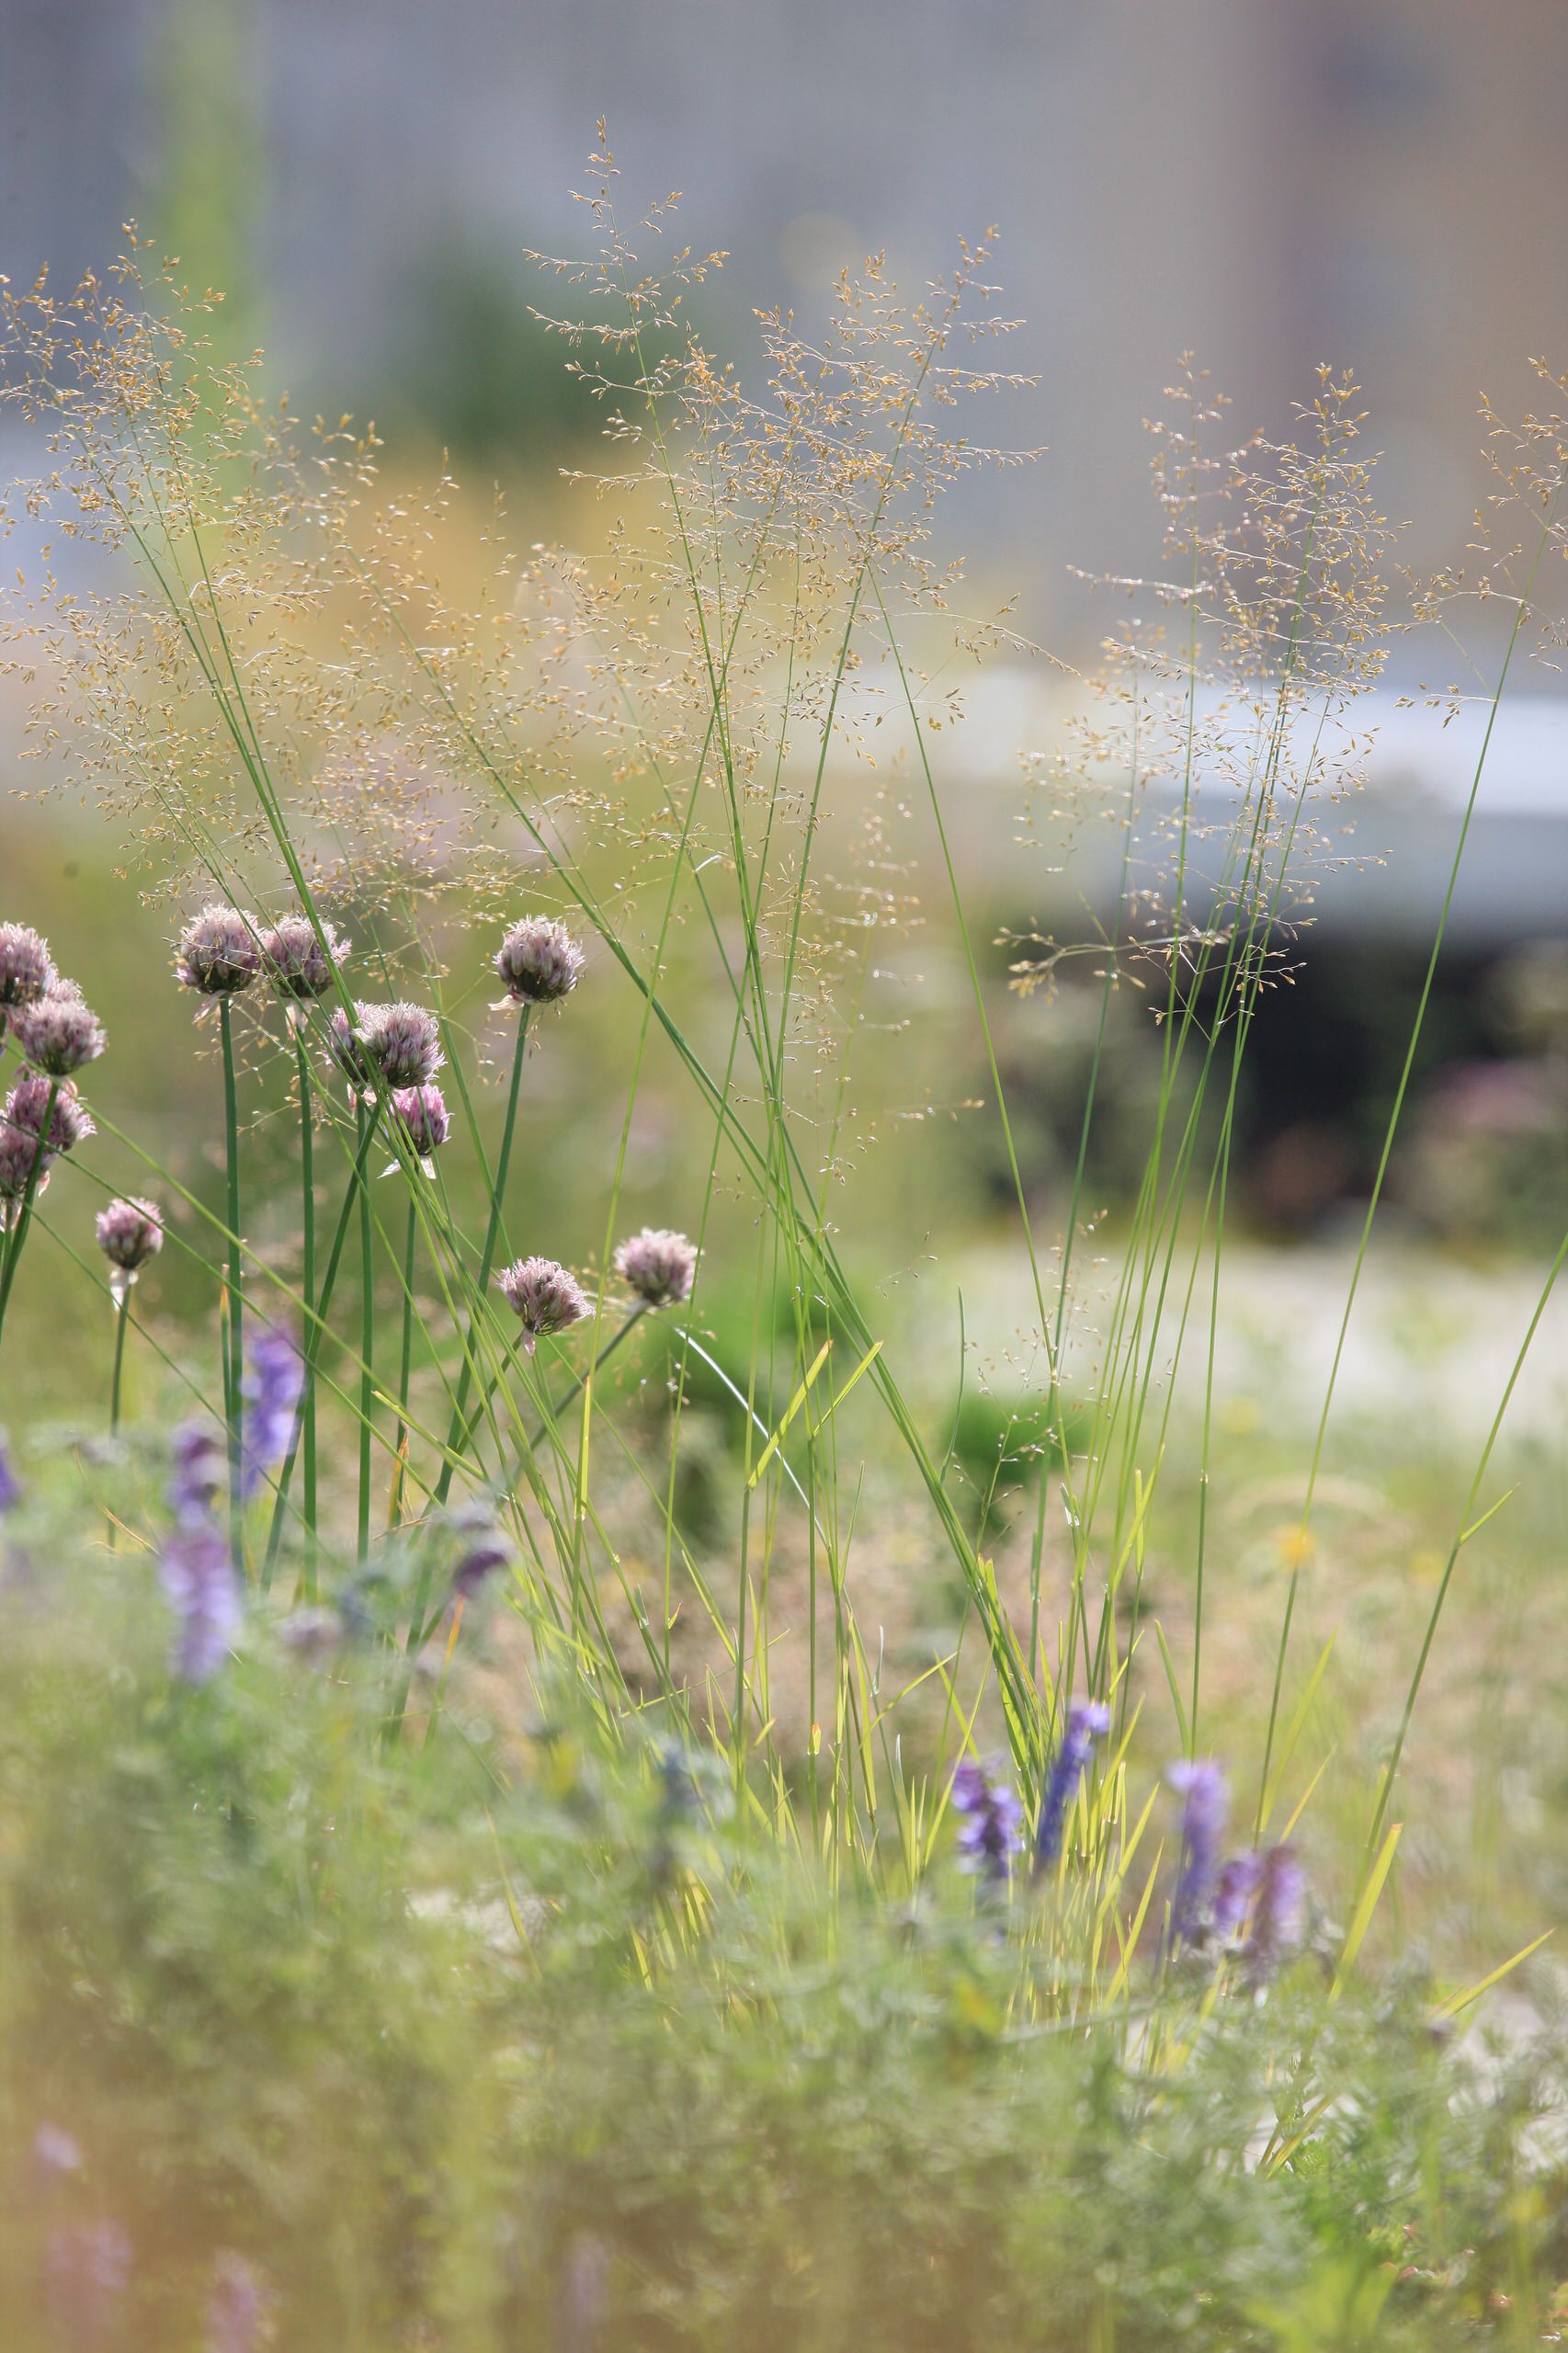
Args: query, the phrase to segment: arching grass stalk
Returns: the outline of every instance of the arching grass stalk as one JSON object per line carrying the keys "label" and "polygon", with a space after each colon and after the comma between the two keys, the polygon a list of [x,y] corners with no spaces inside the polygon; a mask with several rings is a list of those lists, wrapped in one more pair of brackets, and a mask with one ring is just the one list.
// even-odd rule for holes
{"label": "arching grass stalk", "polygon": [[[488,1215],[476,1280],[478,1301],[483,1302],[494,1267],[502,1225],[504,1199],[513,1145],[531,1007],[526,1004],[520,1007],[505,1120],[490,1196]],[[442,1505],[449,1495],[456,1466],[455,1457],[461,1452],[472,1427],[464,1422],[473,1363],[474,1316],[471,1316],[468,1341],[460,1372],[449,1435],[448,1457],[437,1477],[435,1502]],[[485,1404],[494,1388],[485,1392]]]}
{"label": "arching grass stalk", "polygon": [[229,1470],[231,1545],[236,1564],[243,1561],[242,1424],[243,1335],[239,1156],[236,1085],[230,1001],[226,995],[219,1000],[220,1038],[223,1069],[227,1245],[224,1381]]}

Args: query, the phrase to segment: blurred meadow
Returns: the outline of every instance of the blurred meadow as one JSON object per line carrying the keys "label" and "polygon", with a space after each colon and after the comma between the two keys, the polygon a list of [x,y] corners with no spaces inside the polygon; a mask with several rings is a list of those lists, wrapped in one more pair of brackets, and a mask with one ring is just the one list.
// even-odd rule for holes
{"label": "blurred meadow", "polygon": [[[222,0],[4,0],[0,993],[8,1015],[0,1302],[0,2299],[28,2347],[1062,2347],[1533,2346],[1568,2321],[1563,1527],[1568,1512],[1568,706],[1563,703],[1568,19],[1543,1],[1288,0],[721,12]],[[156,1205],[149,1255],[117,1261],[97,1214],[126,1197]],[[62,1095],[97,1131],[50,1154]]]}

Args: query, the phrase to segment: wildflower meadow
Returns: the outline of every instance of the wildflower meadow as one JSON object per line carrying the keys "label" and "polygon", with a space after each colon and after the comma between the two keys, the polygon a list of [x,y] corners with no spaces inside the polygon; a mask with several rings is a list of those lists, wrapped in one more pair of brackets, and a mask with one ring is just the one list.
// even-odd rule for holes
{"label": "wildflower meadow", "polygon": [[[1054,740],[1013,746],[1007,858],[1062,915],[1024,938],[964,886],[971,808],[948,777],[970,680],[1037,652],[971,589],[948,540],[947,493],[1026,458],[972,437],[1015,376],[989,239],[912,295],[876,261],[839,283],[822,337],[766,313],[744,366],[707,349],[691,305],[724,256],[688,250],[666,205],[630,221],[601,140],[575,256],[538,256],[540,313],[606,438],[569,548],[448,469],[415,483],[368,423],[296,416],[256,358],[225,357],[216,301],[136,240],[109,277],[4,290],[5,398],[39,462],[7,494],[6,669],[42,789],[86,802],[115,853],[92,920],[47,921],[19,854],[0,904],[6,1091],[0,1135],[0,2307],[4,2345],[221,2353],[1020,2347],[1053,2353],[1540,2345],[1568,2323],[1568,2172],[1552,1814],[1568,1787],[1556,1698],[1562,1460],[1511,1420],[1568,1248],[1521,1254],[1502,1306],[1502,1380],[1469,1376],[1462,1447],[1345,1398],[1494,715],[1562,637],[1563,385],[1523,423],[1484,415],[1494,494],[1470,572],[1418,580],[1403,566],[1353,379],[1324,369],[1275,438],[1248,438],[1189,362],[1150,437],[1166,553],[1159,580],[1107,582],[1100,674],[1067,678]],[[1331,1361],[1304,1414],[1283,1407],[1299,1341],[1284,1312],[1236,1375],[1237,1121],[1273,1001],[1319,953],[1314,893],[1355,861],[1369,697],[1403,638],[1433,645],[1426,708],[1489,717],[1328,1315]],[[1051,1104],[1070,1142],[1047,1211],[1018,1082],[1076,1021],[1086,1047]],[[1006,1297],[983,1347],[967,1234],[1006,1229]],[[1111,845],[1112,911],[1074,880]]]}

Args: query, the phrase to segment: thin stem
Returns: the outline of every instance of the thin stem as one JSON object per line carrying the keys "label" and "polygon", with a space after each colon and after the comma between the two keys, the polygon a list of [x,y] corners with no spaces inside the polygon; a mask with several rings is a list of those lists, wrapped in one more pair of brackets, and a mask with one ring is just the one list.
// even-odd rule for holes
{"label": "thin stem", "polygon": [[230,1000],[225,996],[220,999],[220,1034],[223,1067],[226,1174],[227,1270],[225,1383],[229,1467],[231,1544],[236,1564],[243,1560],[242,1414],[243,1343],[239,1163],[237,1100]]}
{"label": "thin stem", "polygon": [[[491,1194],[489,1211],[476,1285],[479,1303],[483,1304],[492,1272],[502,1222],[504,1199],[513,1143],[531,1006],[525,1005],[520,1010],[504,1127]],[[472,1313],[449,1427],[448,1457],[439,1472],[434,1500],[437,1506],[446,1501],[456,1467],[455,1456],[460,1453],[472,1425],[465,1425],[464,1418],[472,1370],[477,1306]]]}
{"label": "thin stem", "polygon": [[[308,1316],[314,1305],[315,1216],[313,1166],[313,1108],[311,1074],[302,1026],[295,1029],[301,1131],[301,1290]],[[303,1492],[302,1504],[306,1552],[304,1579],[306,1599],[315,1600],[317,1574],[316,1550],[318,1493],[317,1420],[314,1350],[307,1347],[301,1402]]]}
{"label": "thin stem", "polygon": [[368,1174],[364,1164],[373,1116],[361,1101],[356,1106],[361,1145],[357,1156],[361,1279],[361,1316],[357,1557],[361,1563],[369,1553],[372,1418],[374,1401],[373,1351],[374,1331],[374,1276],[372,1216]]}
{"label": "thin stem", "polygon": [[[122,1377],[128,1315],[130,1283],[128,1278],[120,1277],[119,1289],[115,1301],[115,1336],[112,1360],[109,1409],[109,1431],[111,1438],[117,1434],[120,1420]],[[117,1540],[117,1521],[112,1509],[107,1516],[107,1540],[109,1552],[115,1552]]]}
{"label": "thin stem", "polygon": [[401,1513],[406,1444],[408,1440],[407,1408],[411,1377],[414,1316],[414,1269],[418,1224],[418,1205],[411,1178],[403,1266],[403,1299],[400,1370],[390,1519],[395,1523]]}

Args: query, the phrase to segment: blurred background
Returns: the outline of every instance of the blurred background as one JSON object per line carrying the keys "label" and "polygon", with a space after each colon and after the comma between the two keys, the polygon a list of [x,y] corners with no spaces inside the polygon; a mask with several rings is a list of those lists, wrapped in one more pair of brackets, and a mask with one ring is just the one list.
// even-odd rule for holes
{"label": "blurred background", "polygon": [[[1417,573],[1464,563],[1487,484],[1478,394],[1512,415],[1542,401],[1530,356],[1568,365],[1568,9],[1551,0],[778,0],[767,6],[677,0],[642,10],[595,0],[0,0],[0,265],[19,283],[47,264],[62,283],[112,260],[130,218],[227,299],[223,330],[235,351],[266,346],[269,380],[305,409],[375,415],[394,464],[428,471],[443,448],[475,490],[502,476],[523,537],[574,539],[587,511],[559,469],[594,460],[596,418],[529,310],[540,292],[528,248],[578,252],[587,225],[573,200],[603,113],[631,203],[679,188],[681,234],[733,256],[701,292],[699,326],[724,356],[751,357],[754,304],[819,313],[837,271],[879,249],[906,286],[949,267],[959,236],[997,226],[1006,311],[1022,322],[1003,359],[1040,380],[995,406],[995,439],[1042,452],[1025,472],[969,477],[954,494],[942,541],[967,551],[974,610],[1017,597],[1021,628],[1070,664],[1092,662],[1108,607],[1079,574],[1154,573],[1161,538],[1142,429],[1187,348],[1230,396],[1237,429],[1286,433],[1321,359],[1355,369],[1387,512],[1407,521],[1399,553]],[[1568,1165],[1568,719],[1554,673],[1537,664],[1509,699],[1494,745],[1391,1199],[1392,1230],[1451,1254],[1554,1241]],[[1431,653],[1396,651],[1352,869],[1324,883],[1294,984],[1268,1002],[1243,1109],[1238,1188],[1244,1213],[1269,1246],[1336,1245],[1365,1197],[1473,767],[1480,726],[1396,708]],[[171,1084],[162,1040],[178,1006],[142,1007],[131,977],[166,938],[88,817],[6,804],[6,914],[39,923],[97,995],[106,961],[127,983],[111,1088]],[[1051,920],[1051,907],[1019,898],[1008,849],[1019,749],[1050,747],[1061,694],[1046,667],[1006,663],[979,687],[945,760],[966,883],[995,935]],[[1069,984],[1054,1015],[1001,998],[999,1014],[1037,1199],[1049,1221],[1072,1162],[1090,1009]],[[1135,1006],[1119,1005],[1097,1184],[1116,1198],[1119,1117],[1134,1131],[1156,1046]],[[967,1134],[930,1144],[946,1199],[980,1233],[1005,1204],[1004,1171]],[[984,1092],[977,1041],[941,993],[941,949],[926,968],[949,1063],[932,1091],[956,1101]],[[12,424],[0,467],[30,464]],[[14,761],[15,690],[0,759]]]}

